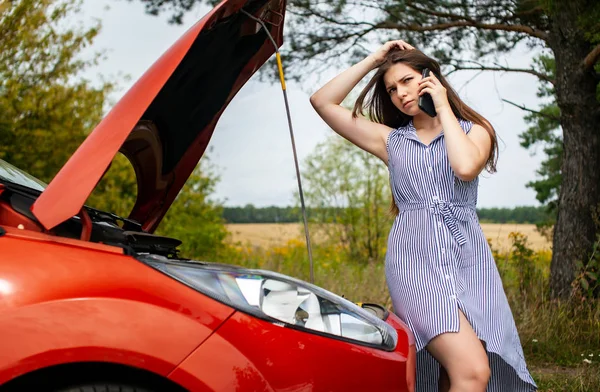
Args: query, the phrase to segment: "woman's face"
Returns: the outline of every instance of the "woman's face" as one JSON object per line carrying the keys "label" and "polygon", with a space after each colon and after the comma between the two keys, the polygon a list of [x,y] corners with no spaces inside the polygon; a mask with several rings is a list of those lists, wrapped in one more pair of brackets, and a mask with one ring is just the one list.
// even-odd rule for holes
{"label": "woman's face", "polygon": [[383,77],[386,90],[393,103],[400,111],[409,116],[415,116],[421,112],[418,106],[419,93],[419,82],[421,79],[421,73],[402,63],[397,63],[387,70]]}

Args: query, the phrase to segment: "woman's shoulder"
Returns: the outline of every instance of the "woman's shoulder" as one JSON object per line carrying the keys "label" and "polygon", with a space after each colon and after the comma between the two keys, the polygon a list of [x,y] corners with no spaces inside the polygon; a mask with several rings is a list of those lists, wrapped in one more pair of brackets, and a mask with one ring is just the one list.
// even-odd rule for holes
{"label": "woman's shoulder", "polygon": [[413,128],[412,120],[407,123],[399,126],[395,128],[392,128],[390,134],[394,134],[400,136],[404,135],[411,130],[411,126]]}
{"label": "woman's shoulder", "polygon": [[401,126],[394,128],[390,128],[389,134],[387,135],[386,142],[386,147],[389,151],[390,144],[398,143],[399,139],[403,139],[403,137],[407,131],[408,128],[407,125],[401,125]]}

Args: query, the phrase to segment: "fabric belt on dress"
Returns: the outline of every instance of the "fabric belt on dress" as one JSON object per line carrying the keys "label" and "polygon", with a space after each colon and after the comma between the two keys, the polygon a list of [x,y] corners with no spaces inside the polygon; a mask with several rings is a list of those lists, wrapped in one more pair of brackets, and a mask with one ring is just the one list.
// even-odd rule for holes
{"label": "fabric belt on dress", "polygon": [[398,207],[401,212],[411,210],[427,209],[432,213],[436,215],[442,215],[444,222],[454,237],[460,245],[464,245],[466,243],[466,239],[457,226],[457,220],[463,221],[467,221],[469,217],[468,212],[475,209],[474,205],[467,203],[453,202],[437,199],[430,202],[411,202],[398,204]]}

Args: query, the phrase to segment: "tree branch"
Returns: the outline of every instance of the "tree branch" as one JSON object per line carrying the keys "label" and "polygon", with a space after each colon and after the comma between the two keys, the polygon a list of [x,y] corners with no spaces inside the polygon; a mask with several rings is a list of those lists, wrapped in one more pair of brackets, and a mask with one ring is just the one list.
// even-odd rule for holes
{"label": "tree branch", "polygon": [[528,34],[529,35],[547,42],[548,38],[548,34],[542,31],[536,30],[528,26],[520,25],[488,24],[464,20],[458,20],[460,21],[442,23],[426,26],[422,26],[415,24],[407,24],[403,25],[386,22],[381,22],[374,26],[378,28],[402,30],[420,32],[442,30],[457,27],[472,27],[483,30],[495,30],[513,32]]}
{"label": "tree branch", "polygon": [[[544,41],[548,41],[548,34],[543,31],[535,29],[529,26],[517,24],[513,25],[498,23],[494,23],[488,24],[480,22],[475,19],[460,15],[449,13],[438,12],[424,9],[413,4],[412,1],[408,1],[407,6],[426,15],[430,15],[440,18],[447,18],[455,21],[422,26],[415,24],[399,24],[387,22],[381,22],[375,25],[367,22],[359,22],[339,21],[326,16],[312,8],[305,8],[303,13],[290,10],[292,14],[307,16],[311,15],[333,24],[355,26],[369,26],[374,28],[378,28],[413,31],[418,32],[442,30],[454,27],[472,27],[484,30],[495,30],[522,33],[526,34]],[[399,21],[403,18],[397,18]]]}
{"label": "tree branch", "polygon": [[365,26],[374,27],[373,23],[365,22],[359,22],[341,21],[324,15],[318,12],[311,8],[305,8],[304,12],[288,11],[296,16],[300,16],[307,17],[314,16],[332,24],[346,26]]}
{"label": "tree branch", "polygon": [[586,56],[583,62],[584,69],[587,70],[591,70],[594,66],[600,59],[600,44],[599,44]]}
{"label": "tree branch", "polygon": [[414,5],[412,1],[406,1],[406,5],[411,8],[421,13],[441,18],[447,18],[455,20],[462,20],[466,21],[470,23],[478,23],[472,19],[465,16],[448,13],[439,12],[421,8],[415,5]]}
{"label": "tree branch", "polygon": [[451,74],[459,70],[469,70],[492,71],[498,71],[511,72],[526,73],[531,74],[546,82],[550,83],[554,85],[555,81],[547,76],[539,72],[532,69],[520,68],[510,68],[498,66],[496,67],[492,67],[481,65],[470,67],[463,66],[455,64],[448,64],[454,67],[453,71],[448,72],[447,75]]}
{"label": "tree branch", "polygon": [[545,12],[544,11],[544,7],[542,6],[537,6],[535,7],[525,11],[513,13],[513,16],[516,17],[523,17],[541,13]]}
{"label": "tree branch", "polygon": [[521,105],[519,105],[508,100],[504,99],[501,100],[516,107],[521,109],[538,115],[558,122],[561,121],[559,117],[544,113],[530,109]]}

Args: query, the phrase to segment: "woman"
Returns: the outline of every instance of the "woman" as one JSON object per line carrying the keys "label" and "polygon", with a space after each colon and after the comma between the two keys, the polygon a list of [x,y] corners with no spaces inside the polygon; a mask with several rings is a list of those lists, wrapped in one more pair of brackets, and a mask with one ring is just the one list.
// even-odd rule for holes
{"label": "woman", "polygon": [[[518,335],[494,260],[476,215],[478,176],[484,168],[494,173],[497,154],[496,134],[490,123],[462,102],[443,77],[438,63],[403,41],[389,41],[377,51],[331,80],[311,97],[311,103],[318,113],[333,130],[362,149],[378,157],[388,166],[396,216],[388,241],[386,260],[386,276],[395,311],[408,325],[415,335],[417,348],[417,391],[423,391],[517,391],[536,391],[536,386],[527,369]],[[352,112],[339,105],[365,75],[377,67],[377,72],[360,95]],[[418,101],[425,93],[431,96],[437,114],[432,118],[419,108]],[[368,119],[362,116],[365,97],[372,90],[367,106]],[[423,68],[431,70],[430,77],[422,78]]]}

